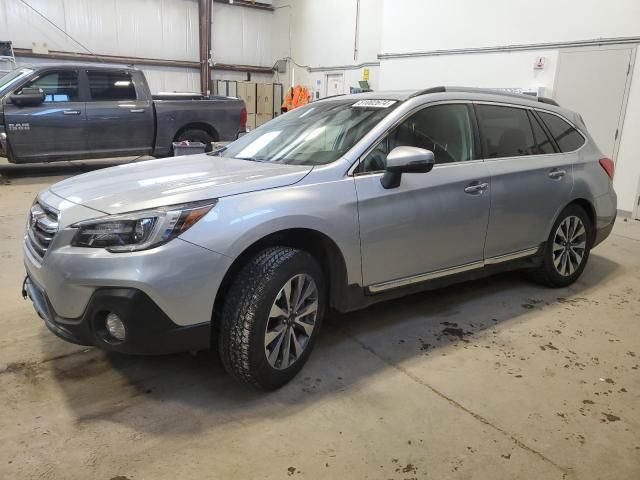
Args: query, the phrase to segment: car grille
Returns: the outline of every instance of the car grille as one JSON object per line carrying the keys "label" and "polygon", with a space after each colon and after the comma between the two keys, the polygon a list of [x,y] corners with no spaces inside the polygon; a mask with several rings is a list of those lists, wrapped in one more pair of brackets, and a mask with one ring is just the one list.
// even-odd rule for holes
{"label": "car grille", "polygon": [[40,259],[44,257],[54,237],[58,230],[58,214],[55,210],[40,203],[35,203],[30,210],[28,219],[26,243],[30,251]]}

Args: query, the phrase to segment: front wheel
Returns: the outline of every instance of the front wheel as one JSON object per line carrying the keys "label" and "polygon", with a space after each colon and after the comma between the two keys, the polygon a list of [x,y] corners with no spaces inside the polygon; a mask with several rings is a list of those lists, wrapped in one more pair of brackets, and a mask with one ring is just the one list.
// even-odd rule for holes
{"label": "front wheel", "polygon": [[546,244],[543,263],[533,274],[535,279],[544,284],[556,288],[565,287],[575,282],[581,275],[586,265],[593,240],[592,235],[592,223],[584,209],[577,205],[569,205],[561,212],[553,226]]}
{"label": "front wheel", "polygon": [[300,371],[311,352],[323,320],[325,300],[325,287],[322,271],[316,260],[309,253],[289,247],[273,247],[264,250],[251,260],[239,273],[229,291],[223,309],[219,339],[219,350],[223,364],[230,374],[240,380],[266,390],[275,389],[287,383]]}

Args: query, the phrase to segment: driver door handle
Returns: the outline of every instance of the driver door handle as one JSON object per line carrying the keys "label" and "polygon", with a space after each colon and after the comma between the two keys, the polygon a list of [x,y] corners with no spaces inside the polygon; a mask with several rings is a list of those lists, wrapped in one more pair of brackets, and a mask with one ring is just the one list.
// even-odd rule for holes
{"label": "driver door handle", "polygon": [[488,187],[488,183],[480,183],[474,182],[474,183],[467,185],[464,190],[467,194],[481,193],[487,189]]}
{"label": "driver door handle", "polygon": [[559,179],[565,176],[567,172],[565,170],[559,169],[552,169],[548,174],[549,178],[554,179]]}
{"label": "driver door handle", "polygon": [[130,113],[144,113],[145,109],[143,108],[138,108],[134,109],[130,109]]}
{"label": "driver door handle", "polygon": [[81,111],[79,110],[64,110],[63,113],[65,115],[80,115],[81,113]]}

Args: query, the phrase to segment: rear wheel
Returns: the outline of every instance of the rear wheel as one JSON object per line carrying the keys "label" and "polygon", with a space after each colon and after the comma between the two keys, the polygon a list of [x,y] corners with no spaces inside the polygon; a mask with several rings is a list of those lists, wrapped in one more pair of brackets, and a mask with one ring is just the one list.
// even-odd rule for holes
{"label": "rear wheel", "polygon": [[228,293],[223,310],[219,336],[219,349],[223,364],[229,373],[242,381],[268,390],[277,388],[288,382],[300,371],[311,352],[320,328],[324,312],[325,296],[322,270],[314,258],[306,252],[288,247],[272,247],[263,251],[255,257],[242,269]]}
{"label": "rear wheel", "polygon": [[193,142],[200,142],[206,145],[205,152],[210,152],[212,149],[212,144],[215,140],[215,138],[205,130],[197,129],[186,129],[176,137],[176,142],[186,141]]}
{"label": "rear wheel", "polygon": [[554,224],[546,244],[543,263],[534,273],[534,278],[544,284],[553,287],[564,287],[573,283],[580,277],[587,263],[592,243],[592,224],[584,209],[577,205],[569,205],[563,210]]}

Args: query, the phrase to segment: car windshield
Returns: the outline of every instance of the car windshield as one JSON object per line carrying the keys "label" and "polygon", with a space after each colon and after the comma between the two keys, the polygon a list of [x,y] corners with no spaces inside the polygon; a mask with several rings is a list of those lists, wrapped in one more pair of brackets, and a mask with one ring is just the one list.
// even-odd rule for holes
{"label": "car windshield", "polygon": [[216,152],[227,157],[257,161],[301,165],[321,165],[331,163],[342,156],[396,106],[398,102],[391,100],[366,100],[342,99],[313,103],[293,110],[267,123],[230,144],[225,150]]}
{"label": "car windshield", "polygon": [[33,73],[33,70],[28,68],[20,68],[5,74],[4,76],[0,77],[0,95],[3,94],[11,88],[15,84],[23,78]]}

